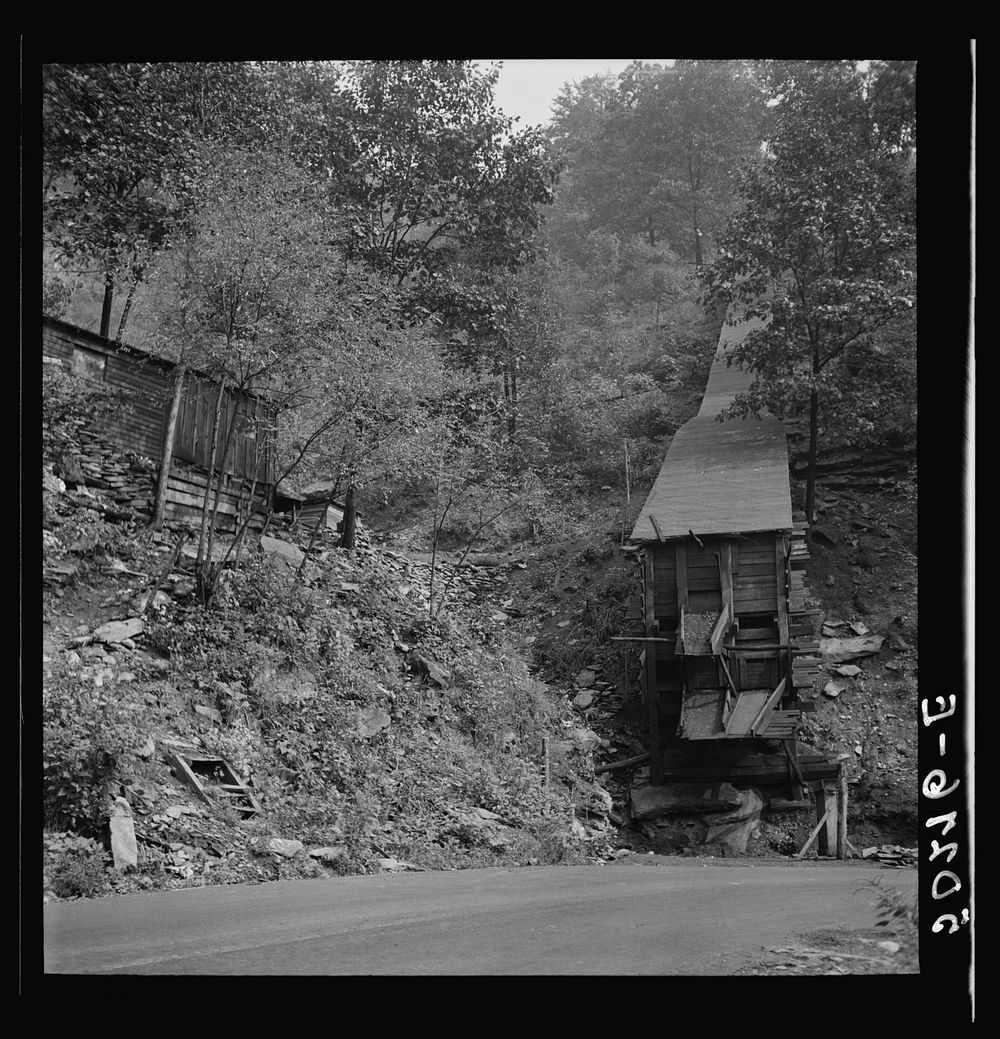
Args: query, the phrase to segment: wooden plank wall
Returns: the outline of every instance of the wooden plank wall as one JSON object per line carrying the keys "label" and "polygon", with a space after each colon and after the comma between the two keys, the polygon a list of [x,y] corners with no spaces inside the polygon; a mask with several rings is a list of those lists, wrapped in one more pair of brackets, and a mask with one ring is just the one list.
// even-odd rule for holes
{"label": "wooden plank wall", "polygon": [[661,545],[649,545],[646,550],[652,555],[654,567],[654,607],[656,619],[676,622],[679,615],[677,604],[677,574],[674,542]]}
{"label": "wooden plank wall", "polygon": [[[323,511],[325,502],[321,501],[304,502],[296,514],[295,522],[303,527],[312,528]],[[326,510],[326,527],[335,532],[343,519],[343,511],[331,504]]]}
{"label": "wooden plank wall", "polygon": [[[178,465],[173,468],[168,485],[168,498],[166,513],[169,521],[200,523],[208,472],[202,468],[188,465]],[[229,476],[225,480],[220,499],[217,523],[217,530],[232,531],[245,515],[249,499],[251,480]],[[254,497],[255,514],[250,525],[252,529],[262,529],[268,508],[268,488],[258,483]],[[214,481],[211,502],[214,503]]]}
{"label": "wooden plank wall", "polygon": [[774,534],[761,534],[737,539],[737,547],[734,561],[733,585],[735,614],[771,613],[777,610],[778,587],[775,563],[776,551]]}
{"label": "wooden plank wall", "polygon": [[[174,377],[172,365],[127,347],[118,348],[115,344],[94,334],[47,318],[43,323],[43,356],[56,358],[81,377],[98,380],[127,392],[131,411],[94,419],[92,425],[115,447],[159,461]],[[274,420],[263,401],[227,390],[220,418],[221,432],[216,457],[217,465],[224,451],[225,431],[234,417],[237,425],[226,466],[227,474],[253,479],[255,464],[258,482],[271,483],[274,478],[274,459],[266,429]],[[218,384],[203,376],[189,372],[181,402],[174,459],[208,468]]]}
{"label": "wooden plank wall", "polygon": [[76,337],[68,331],[45,324],[43,328],[43,356],[61,359],[68,368],[84,378],[97,379],[126,392],[129,410],[110,415],[93,417],[91,424],[95,431],[100,432],[112,446],[148,457],[156,461],[160,460],[167,399],[173,377],[154,362],[143,363],[127,356],[117,354],[110,344],[103,350],[96,336],[94,343],[83,336]]}
{"label": "wooden plank wall", "polygon": [[[722,607],[722,576],[719,565],[730,562],[734,612],[737,616],[759,613],[779,614],[779,583],[776,559],[785,549],[780,534],[756,534],[732,539],[702,538],[703,548],[693,540],[647,544],[655,563],[654,599],[656,619],[661,622],[661,628],[673,629],[679,617],[678,596],[686,597],[687,612],[719,611]],[[627,619],[638,620],[641,615],[638,602],[627,611]],[[795,594],[795,582],[801,575],[792,574],[792,590]],[[678,562],[683,558],[683,573],[679,575]],[[731,579],[727,571],[726,584]]]}
{"label": "wooden plank wall", "polygon": [[719,564],[720,542],[716,539],[703,538],[701,547],[692,539],[686,543],[687,586],[688,592],[688,612],[694,613],[719,612],[722,606],[721,584]]}
{"label": "wooden plank wall", "polygon": [[[703,539],[704,548],[700,548],[693,540],[688,542],[674,541],[653,548],[656,569],[655,592],[656,619],[674,622],[679,616],[678,605],[679,597],[685,600],[687,612],[705,612],[721,610],[722,596],[719,562],[721,543],[716,539]],[[684,560],[679,571],[679,560]]]}
{"label": "wooden plank wall", "polygon": [[94,421],[96,426],[124,448],[158,461],[161,456],[163,434],[172,376],[153,365],[138,365],[126,359],[110,355],[106,358],[105,383],[127,391],[131,412],[120,416],[108,416]]}
{"label": "wooden plank wall", "polygon": [[[237,424],[224,468],[227,473],[252,479],[256,452],[257,480],[267,482],[273,479],[273,459],[265,434],[266,410],[259,400],[238,396],[227,388],[220,414],[220,429],[215,458],[216,467],[220,465],[225,449],[226,434],[234,420]],[[189,373],[179,411],[175,455],[179,460],[209,468],[214,417],[219,390],[218,384]]]}

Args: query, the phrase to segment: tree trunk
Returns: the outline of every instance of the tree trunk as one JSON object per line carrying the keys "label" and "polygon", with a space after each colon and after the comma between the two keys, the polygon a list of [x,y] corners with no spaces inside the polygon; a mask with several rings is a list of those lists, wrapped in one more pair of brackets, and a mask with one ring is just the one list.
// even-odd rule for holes
{"label": "tree trunk", "polygon": [[356,535],[356,517],[355,488],[353,476],[346,490],[342,535],[341,540],[341,547],[349,549],[354,548]]}
{"label": "tree trunk", "polygon": [[806,521],[808,525],[809,539],[811,543],[811,526],[815,518],[815,494],[816,472],[818,449],[818,391],[815,387],[811,390],[810,397],[809,428],[809,447],[806,483]]}
{"label": "tree trunk", "polygon": [[142,277],[141,271],[135,275],[129,290],[120,320],[116,337],[116,343],[121,344],[127,323],[135,292],[138,285]]}
{"label": "tree trunk", "polygon": [[656,236],[651,217],[647,217],[647,233],[648,243],[650,247],[655,247],[656,243]]}
{"label": "tree trunk", "polygon": [[510,380],[510,409],[508,415],[508,436],[513,441],[516,435],[517,421],[518,394],[517,383],[517,370],[516,365],[511,369]]}
{"label": "tree trunk", "polygon": [[703,257],[701,241],[701,235],[698,224],[698,216],[697,203],[693,202],[693,226],[695,254],[695,262],[697,266],[701,266],[703,262]]}
{"label": "tree trunk", "polygon": [[208,464],[208,473],[202,509],[201,525],[196,563],[196,570],[200,575],[203,569],[205,547],[209,515],[210,511],[211,487],[215,471],[215,460],[218,446],[220,418],[221,411],[226,384],[226,379],[224,375],[219,386],[213,423],[212,439]]}
{"label": "tree trunk", "polygon": [[101,317],[100,334],[103,338],[108,338],[109,334],[114,291],[114,280],[112,275],[108,274],[105,277],[105,286]]}
{"label": "tree trunk", "polygon": [[161,452],[161,460],[158,485],[151,525],[153,529],[160,529],[164,521],[169,479],[172,467],[172,460],[180,403],[182,398],[185,368],[182,362],[176,369],[174,387]]}
{"label": "tree trunk", "polygon": [[[226,467],[235,433],[239,420],[239,396],[234,397],[232,417],[228,424],[226,436],[216,478],[216,486],[214,504],[208,529],[207,554],[209,564],[208,571],[212,575],[209,587],[209,596],[214,592],[218,571],[212,569],[212,555],[214,539],[223,483],[225,479]],[[238,392],[242,392],[241,384]]]}

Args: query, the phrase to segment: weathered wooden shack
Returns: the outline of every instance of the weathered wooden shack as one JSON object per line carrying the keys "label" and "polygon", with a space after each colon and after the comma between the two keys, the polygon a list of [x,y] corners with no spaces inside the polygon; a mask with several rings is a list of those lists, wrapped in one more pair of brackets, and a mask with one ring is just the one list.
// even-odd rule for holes
{"label": "weathered wooden shack", "polygon": [[[43,357],[57,360],[82,379],[97,380],[124,392],[129,406],[113,414],[90,417],[80,433],[91,444],[102,444],[116,452],[141,455],[159,465],[162,458],[176,367],[172,362],[125,344],[120,344],[57,319],[43,317]],[[225,390],[219,425],[223,431],[235,422],[234,437],[225,460],[218,519],[220,529],[232,529],[250,506],[252,490],[253,526],[262,526],[271,498],[274,479],[274,453],[271,444],[276,418],[273,408],[253,394]],[[188,369],[184,383],[173,446],[173,461],[167,489],[166,512],[168,520],[198,520],[208,479],[214,418],[220,383],[204,373]],[[215,460],[218,467],[223,461],[224,436],[220,436]],[[99,466],[110,452],[96,452],[89,460]],[[99,472],[94,481],[99,486],[106,481]]]}
{"label": "weathered wooden shack", "polygon": [[[803,518],[793,516],[785,435],[782,423],[772,416],[720,421],[717,416],[750,381],[751,375],[727,364],[731,348],[761,322],[754,320],[724,325],[699,414],[678,430],[630,535],[642,568],[642,595],[630,604],[628,615],[640,628],[642,690],[648,711],[652,780],[738,776],[742,767],[758,783],[779,782],[790,785],[790,800],[798,802],[806,781],[834,778],[837,767],[823,758],[799,761],[795,737],[804,707],[796,692],[810,683],[818,666],[811,614],[805,604],[804,567],[808,559]],[[784,752],[786,764],[775,768],[772,747]]]}
{"label": "weathered wooden shack", "polygon": [[309,530],[319,522],[320,527],[335,532],[339,531],[344,518],[345,502],[341,498],[329,500],[329,488],[296,492],[282,484],[275,491],[275,512],[289,517],[292,523]]}

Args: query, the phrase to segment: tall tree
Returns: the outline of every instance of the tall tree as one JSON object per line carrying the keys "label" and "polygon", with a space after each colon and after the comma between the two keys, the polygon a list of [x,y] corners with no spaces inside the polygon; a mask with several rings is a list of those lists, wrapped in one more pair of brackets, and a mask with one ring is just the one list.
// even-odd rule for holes
{"label": "tall tree", "polygon": [[823,407],[865,386],[877,365],[859,362],[879,346],[877,333],[914,305],[912,258],[914,214],[899,120],[888,120],[870,88],[871,78],[854,62],[775,62],[767,69],[775,100],[766,157],[743,168],[738,187],[739,210],[730,222],[717,260],[700,272],[709,304],[739,304],[738,314],[765,318],[767,326],[748,335],[735,352],[733,361],[757,374],[749,391],[737,397],[726,415],[758,414],[765,407],[782,416],[806,411],[809,421],[809,457],[805,512],[813,521],[820,420]]}
{"label": "tall tree", "polygon": [[[218,468],[214,508],[206,488],[198,566],[207,547],[209,560],[223,474],[239,436],[252,436],[253,430],[241,429],[238,408],[223,405],[227,391],[281,394],[310,377],[306,359],[325,320],[338,273],[338,226],[322,188],[283,158],[266,153],[217,150],[205,159],[208,168],[199,180],[196,213],[191,219],[188,238],[171,252],[158,273],[158,347],[178,361],[178,384],[186,368],[196,365],[212,374],[219,382],[213,437],[216,443],[209,457],[210,481]],[[169,476],[169,449],[161,473],[161,487]]]}
{"label": "tall tree", "polygon": [[674,249],[702,262],[705,240],[721,223],[733,166],[757,146],[764,99],[752,63],[739,61],[679,61],[669,68],[635,62],[619,76],[616,90],[609,96],[606,81],[594,80],[560,100],[553,126],[554,139],[569,147],[574,158],[570,172],[571,191],[589,215],[589,225],[644,236],[652,247],[664,236]]}
{"label": "tall tree", "polygon": [[409,291],[415,315],[441,307],[449,295],[449,268],[461,251],[475,247],[483,263],[514,267],[530,261],[541,207],[550,202],[559,166],[547,153],[541,132],[530,129],[514,132],[512,120],[497,109],[493,95],[499,68],[482,69],[465,61],[382,61],[354,63],[345,75],[353,105],[350,155],[338,145],[330,154],[331,188],[339,206],[355,213],[355,252]]}
{"label": "tall tree", "polygon": [[[148,272],[153,258],[164,249],[192,211],[198,179],[204,171],[202,142],[208,139],[256,139],[266,129],[260,113],[266,108],[264,84],[254,68],[242,63],[127,63],[119,64],[50,64],[43,68],[43,207],[47,240],[61,257],[88,261],[104,279],[100,334],[110,335],[112,306],[118,282],[125,280],[132,291]],[[120,338],[132,299],[130,291],[119,327]]]}

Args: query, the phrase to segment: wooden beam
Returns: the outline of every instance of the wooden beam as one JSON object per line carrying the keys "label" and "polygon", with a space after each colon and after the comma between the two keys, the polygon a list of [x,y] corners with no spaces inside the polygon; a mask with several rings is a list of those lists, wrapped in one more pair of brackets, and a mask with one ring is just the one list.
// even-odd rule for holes
{"label": "wooden beam", "polygon": [[723,606],[729,606],[731,616],[735,616],[733,600],[733,569],[732,565],[733,555],[733,543],[729,541],[723,541],[720,546],[719,558],[719,567]]}
{"label": "wooden beam", "polygon": [[750,734],[756,737],[758,728],[763,728],[763,724],[768,716],[774,708],[776,702],[780,700],[785,687],[785,680],[783,677],[776,688],[764,703],[750,727]]}
{"label": "wooden beam", "polygon": [[812,844],[826,823],[828,818],[833,810],[832,806],[827,808],[825,812],[809,836],[805,843],[795,857],[801,859]]}
{"label": "wooden beam", "polygon": [[651,513],[649,517],[651,522],[658,539],[662,542],[664,540],[662,533],[654,516]]}
{"label": "wooden beam", "polygon": [[675,639],[659,638],[651,638],[647,636],[616,636],[609,639],[612,641],[634,641],[646,643],[663,643],[673,645],[675,644]]}
{"label": "wooden beam", "polygon": [[848,857],[847,818],[848,788],[846,772],[841,762],[838,769],[837,784],[837,843],[836,850],[837,858],[843,860]]}
{"label": "wooden beam", "polygon": [[822,779],[816,786],[817,816],[821,811],[823,814],[817,829],[819,835],[818,846],[818,853],[822,855],[830,855],[836,850],[836,837],[838,826],[836,816],[836,785]]}
{"label": "wooden beam", "polygon": [[719,655],[722,642],[732,620],[731,604],[724,600],[722,609],[716,621],[710,636],[710,643],[713,655]]}
{"label": "wooden beam", "polygon": [[799,762],[796,745],[794,738],[782,740],[783,747],[788,763],[788,768],[792,800],[799,800],[803,798],[806,785],[806,780]]}
{"label": "wooden beam", "polygon": [[651,755],[649,752],[608,764],[599,766],[594,769],[594,775],[616,770],[634,765],[640,764],[650,759]]}
{"label": "wooden beam", "polygon": [[720,657],[720,661],[728,686],[734,697],[738,697],[739,694],[731,675],[728,665],[724,657]]}
{"label": "wooden beam", "polygon": [[[651,780],[654,785],[662,783],[663,760],[659,729],[659,696],[656,679],[656,666],[655,651],[652,647],[648,647],[645,654],[644,669],[650,737],[651,769]],[[644,572],[645,625],[646,637],[651,638],[655,636],[656,627],[654,589],[654,552],[646,552],[643,562]]]}
{"label": "wooden beam", "polygon": [[789,637],[788,602],[788,569],[787,552],[788,541],[787,536],[780,536],[775,538],[775,566],[777,582],[777,615],[779,635],[779,640],[783,648],[781,655],[781,671],[787,675],[790,660]]}
{"label": "wooden beam", "polygon": [[675,547],[677,598],[678,609],[688,607],[687,562],[686,542],[678,541]]}

